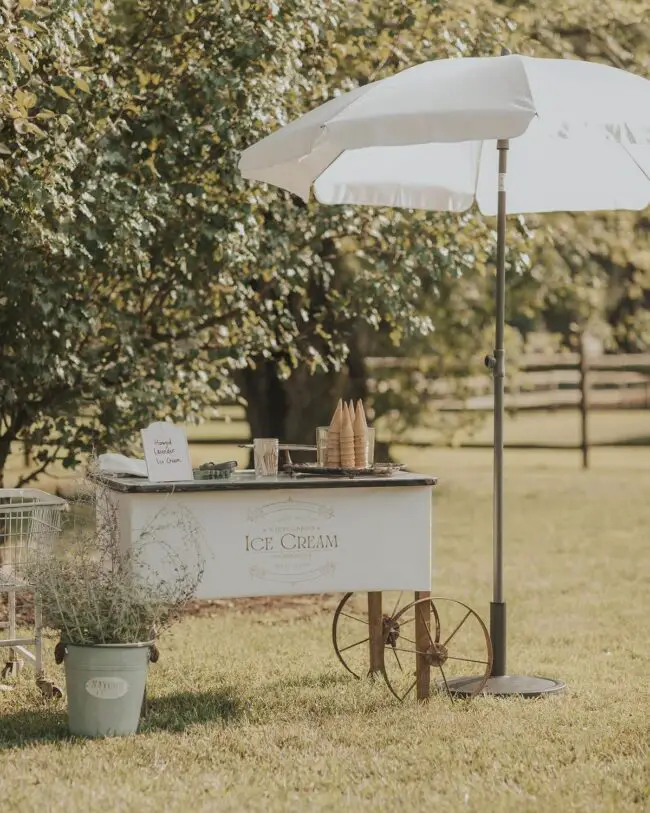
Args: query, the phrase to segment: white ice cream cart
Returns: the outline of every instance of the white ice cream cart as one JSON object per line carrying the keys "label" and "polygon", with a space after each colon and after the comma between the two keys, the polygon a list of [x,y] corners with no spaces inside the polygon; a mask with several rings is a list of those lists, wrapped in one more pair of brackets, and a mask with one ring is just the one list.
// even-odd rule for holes
{"label": "white ice cream cart", "polygon": [[[199,600],[278,595],[344,593],[334,614],[332,633],[336,656],[354,677],[381,674],[396,697],[426,699],[434,689],[445,689],[447,678],[466,674],[478,694],[491,671],[492,651],[488,631],[476,612],[457,600],[431,597],[432,547],[432,497],[437,478],[404,472],[351,478],[303,477],[287,474],[259,479],[249,472],[237,472],[229,479],[158,483],[135,477],[103,476],[106,493],[117,511],[122,545],[133,545],[160,512],[178,509],[191,516],[199,529],[205,570],[197,595]],[[165,549],[175,544],[173,524],[165,524],[160,543]],[[147,564],[157,566],[157,544],[146,549]],[[403,593],[413,591],[414,600],[402,601]]]}

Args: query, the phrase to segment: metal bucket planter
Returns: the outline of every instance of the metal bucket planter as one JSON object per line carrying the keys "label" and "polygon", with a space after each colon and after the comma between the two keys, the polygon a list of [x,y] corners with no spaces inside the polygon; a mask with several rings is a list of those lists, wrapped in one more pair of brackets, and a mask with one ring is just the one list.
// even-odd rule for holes
{"label": "metal bucket planter", "polygon": [[110,644],[89,646],[61,645],[66,676],[69,728],[73,735],[92,737],[119,736],[133,734],[137,731],[144,695],[149,661],[151,657],[152,642],[128,644]]}

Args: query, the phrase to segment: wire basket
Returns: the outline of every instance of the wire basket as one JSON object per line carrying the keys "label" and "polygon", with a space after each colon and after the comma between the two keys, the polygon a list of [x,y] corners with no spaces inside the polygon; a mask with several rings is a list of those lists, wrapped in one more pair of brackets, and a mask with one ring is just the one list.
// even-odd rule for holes
{"label": "wire basket", "polygon": [[31,558],[54,545],[61,531],[63,512],[67,505],[64,500],[36,489],[8,489],[0,489],[0,591],[28,586],[25,581],[25,568]]}

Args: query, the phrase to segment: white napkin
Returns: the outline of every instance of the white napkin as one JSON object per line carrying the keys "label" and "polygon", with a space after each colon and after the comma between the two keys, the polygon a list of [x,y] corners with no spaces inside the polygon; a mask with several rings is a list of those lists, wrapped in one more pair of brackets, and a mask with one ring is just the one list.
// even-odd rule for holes
{"label": "white napkin", "polygon": [[140,459],[130,458],[118,453],[106,453],[98,456],[98,463],[100,471],[111,474],[125,474],[138,477],[148,478],[148,469],[145,461]]}

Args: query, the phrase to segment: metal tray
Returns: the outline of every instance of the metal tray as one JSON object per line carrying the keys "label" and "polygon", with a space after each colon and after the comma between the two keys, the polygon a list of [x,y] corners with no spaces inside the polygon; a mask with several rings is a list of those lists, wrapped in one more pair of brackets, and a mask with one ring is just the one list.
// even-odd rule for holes
{"label": "metal tray", "polygon": [[345,477],[349,478],[387,476],[388,477],[397,472],[404,470],[405,464],[380,463],[376,463],[372,466],[363,469],[338,467],[328,467],[320,466],[315,463],[292,463],[284,466],[283,471],[291,475],[327,477]]}
{"label": "metal tray", "polygon": [[[317,445],[301,444],[279,443],[279,451],[317,451]],[[253,443],[245,443],[243,444],[238,444],[238,448],[242,448],[251,450],[255,447]]]}

